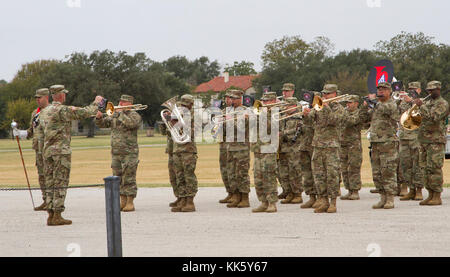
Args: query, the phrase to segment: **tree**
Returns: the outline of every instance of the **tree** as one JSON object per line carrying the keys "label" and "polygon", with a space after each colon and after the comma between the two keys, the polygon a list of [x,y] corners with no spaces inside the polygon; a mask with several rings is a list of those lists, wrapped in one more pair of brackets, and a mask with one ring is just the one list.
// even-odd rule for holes
{"label": "tree", "polygon": [[231,77],[232,76],[251,75],[253,75],[257,73],[254,69],[254,64],[251,62],[243,61],[239,62],[235,61],[232,66],[227,64],[224,69],[224,71],[229,73]]}
{"label": "tree", "polygon": [[19,98],[16,100],[8,101],[6,110],[5,117],[2,121],[1,127],[6,130],[10,129],[11,124],[12,120],[17,122],[20,129],[25,129],[29,128],[29,125],[31,114],[36,107],[36,102],[32,100],[24,98]]}

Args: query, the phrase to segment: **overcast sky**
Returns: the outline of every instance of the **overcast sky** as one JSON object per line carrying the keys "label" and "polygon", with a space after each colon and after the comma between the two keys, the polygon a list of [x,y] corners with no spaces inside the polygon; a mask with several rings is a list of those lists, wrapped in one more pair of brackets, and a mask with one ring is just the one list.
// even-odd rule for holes
{"label": "overcast sky", "polygon": [[335,45],[335,52],[357,48],[371,49],[378,40],[387,40],[402,31],[415,32],[421,31],[430,36],[434,36],[437,42],[450,44],[450,20],[448,14],[450,7],[450,0],[314,0],[129,0],[0,0],[0,36],[1,40],[0,63],[0,79],[11,80],[22,64],[40,59],[62,59],[67,55],[76,51],[91,52],[95,50],[109,49],[115,51],[123,50],[129,53],[144,52],[153,60],[162,61],[174,55],[186,55],[190,60],[204,55],[213,60],[217,59],[223,65],[237,61],[245,60],[253,62],[257,70],[261,69],[260,57],[265,43],[285,36],[299,35],[308,42],[319,36],[327,36]]}

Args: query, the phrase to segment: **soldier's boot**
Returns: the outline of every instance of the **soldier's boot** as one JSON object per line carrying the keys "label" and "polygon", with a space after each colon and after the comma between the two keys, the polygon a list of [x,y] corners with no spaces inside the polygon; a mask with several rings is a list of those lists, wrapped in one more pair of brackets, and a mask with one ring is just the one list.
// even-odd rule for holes
{"label": "soldier's boot", "polygon": [[47,210],[49,217],[48,215],[47,224],[49,226],[53,225],[52,224],[52,222],[54,214],[53,210]]}
{"label": "soldier's boot", "polygon": [[237,206],[239,208],[243,208],[250,207],[249,198],[249,193],[241,193],[241,200]]}
{"label": "soldier's boot", "polygon": [[71,225],[72,223],[72,221],[71,220],[67,220],[62,217],[60,212],[55,211],[53,216],[51,224],[52,226],[61,225]]}
{"label": "soldier's boot", "polygon": [[287,197],[288,193],[283,190],[281,194],[278,195],[278,199],[285,199]]}
{"label": "soldier's boot", "polygon": [[123,209],[126,205],[127,200],[127,196],[125,195],[120,195],[120,210],[122,211]]}
{"label": "soldier's boot", "polygon": [[233,208],[237,207],[241,200],[241,193],[239,192],[235,193],[233,193],[233,195],[232,202],[227,204],[228,209],[229,208]]}
{"label": "soldier's boot", "polygon": [[183,206],[184,207],[186,203],[186,198],[184,197],[180,197],[180,201],[178,202],[177,206],[172,208],[171,211],[172,212],[181,212]]}
{"label": "soldier's boot", "polygon": [[270,213],[272,213],[277,212],[276,203],[269,203],[267,208],[265,212]]}
{"label": "soldier's boot", "polygon": [[327,211],[330,205],[328,198],[329,197],[320,197],[319,199],[321,203],[319,207],[317,207],[314,211],[314,213],[323,213]]}
{"label": "soldier's boot", "polygon": [[219,200],[219,203],[229,203],[229,200],[232,198],[233,194],[234,193],[229,192],[227,196],[223,199]]}
{"label": "soldier's boot", "polygon": [[193,200],[194,197],[190,196],[191,197],[186,197],[186,203],[181,209],[182,212],[194,212],[195,210],[195,206]]}
{"label": "soldier's boot", "polygon": [[291,202],[294,197],[293,193],[290,192],[290,194],[289,192],[285,199],[280,201],[281,204],[287,204]]}
{"label": "soldier's boot", "polygon": [[401,185],[400,196],[404,196],[408,194],[408,186],[405,184],[403,184]]}
{"label": "soldier's boot", "polygon": [[300,208],[304,209],[307,208],[312,208],[313,204],[317,202],[316,199],[316,195],[312,194],[311,193],[309,200],[307,202],[300,206]]}
{"label": "soldier's boot", "polygon": [[415,200],[423,200],[422,189],[423,188],[418,188],[416,189],[416,193],[414,199]]}
{"label": "soldier's boot", "polygon": [[431,200],[433,197],[434,192],[430,190],[427,189],[428,193],[428,197],[424,200],[420,202],[419,201],[419,205],[428,205],[429,201],[431,201]]}
{"label": "soldier's boot", "polygon": [[416,190],[414,189],[410,189],[408,193],[409,194],[407,194],[399,199],[402,201],[412,200],[414,199],[416,194]]}
{"label": "soldier's boot", "polygon": [[372,189],[371,188],[370,193],[379,193],[379,190],[375,188],[376,189]]}
{"label": "soldier's boot", "polygon": [[45,211],[46,209],[46,205],[45,201],[39,206],[34,208],[34,211]]}
{"label": "soldier's boot", "polygon": [[431,200],[429,201],[427,205],[441,205],[442,203],[441,196],[441,192],[433,192],[433,196]]}
{"label": "soldier's boot", "polygon": [[352,190],[349,190],[347,194],[340,197],[341,200],[349,200],[349,198],[352,194]]}
{"label": "soldier's boot", "polygon": [[382,209],[386,203],[387,200],[386,193],[380,192],[380,201],[376,204],[371,207],[374,209]]}
{"label": "soldier's boot", "polygon": [[352,190],[352,192],[349,198],[349,200],[360,200],[360,198],[358,190]]}
{"label": "soldier's boot", "polygon": [[386,202],[383,207],[385,209],[390,209],[394,208],[394,195],[392,194],[386,194]]}
{"label": "soldier's boot", "polygon": [[124,212],[130,212],[135,211],[135,207],[133,201],[134,201],[134,197],[132,196],[127,196],[127,199],[125,207],[121,210]]}
{"label": "soldier's boot", "polygon": [[267,210],[269,203],[268,205],[268,201],[263,201],[257,208],[253,209],[252,210],[253,213],[264,212]]}
{"label": "soldier's boot", "polygon": [[178,203],[180,200],[179,196],[174,202],[169,203],[169,207],[176,207]]}
{"label": "soldier's boot", "polygon": [[323,197],[317,196],[317,201],[315,201],[315,202],[312,206],[313,209],[315,209],[319,207],[322,203],[324,199],[321,198]]}
{"label": "soldier's boot", "polygon": [[336,204],[336,198],[331,198],[330,204],[327,210],[327,213],[336,213],[337,209]]}
{"label": "soldier's boot", "polygon": [[303,193],[295,193],[293,194],[294,196],[290,203],[293,204],[299,204],[303,203],[302,194]]}

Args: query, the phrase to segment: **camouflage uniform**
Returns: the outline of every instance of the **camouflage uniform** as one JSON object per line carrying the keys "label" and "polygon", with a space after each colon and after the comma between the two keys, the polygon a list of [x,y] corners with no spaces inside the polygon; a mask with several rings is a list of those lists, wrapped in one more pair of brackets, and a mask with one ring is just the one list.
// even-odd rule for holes
{"label": "camouflage uniform", "polygon": [[70,147],[71,135],[71,121],[84,119],[94,116],[98,110],[98,106],[94,103],[89,106],[82,108],[64,105],[54,100],[47,108],[41,111],[39,128],[41,128],[44,134],[42,151],[44,160],[44,168],[46,188],[46,199],[47,209],[56,212],[63,212],[65,208],[64,204],[67,187],[69,183],[70,170],[71,166],[71,151]]}
{"label": "camouflage uniform", "polygon": [[[449,105],[447,101],[440,96],[435,99],[431,98],[420,106],[420,112],[422,116],[422,122],[419,129],[418,139],[420,143],[419,165],[422,172],[423,180],[425,188],[430,192],[440,194],[443,190],[443,175],[442,168],[444,163],[446,136],[446,120],[449,113]],[[437,81],[432,81],[427,84],[427,90],[441,88],[441,83]]]}
{"label": "camouflage uniform", "polygon": [[96,118],[96,123],[99,128],[111,128],[111,148],[112,160],[111,167],[113,171],[113,175],[121,177],[120,195],[127,196],[136,197],[137,192],[136,173],[139,161],[138,157],[139,153],[139,149],[137,141],[137,132],[142,120],[140,115],[136,111],[128,110],[125,110],[116,112],[111,116],[104,116],[101,118]]}
{"label": "camouflage uniform", "polygon": [[316,187],[314,183],[314,179],[312,169],[312,161],[313,149],[312,142],[314,135],[313,120],[309,117],[303,117],[303,123],[301,126],[301,131],[298,136],[296,140],[300,142],[299,149],[299,159],[301,171],[302,179],[302,186],[306,194],[312,196],[316,196],[317,192]]}
{"label": "camouflage uniform", "polygon": [[170,183],[172,187],[174,195],[178,198],[179,196],[179,192],[177,191],[176,180],[176,175],[174,165],[174,157],[173,159],[174,153],[173,155],[174,143],[171,134],[167,129],[166,124],[161,124],[160,127],[161,133],[162,135],[166,135],[167,139],[167,145],[166,143],[165,153],[168,154],[168,167]]}

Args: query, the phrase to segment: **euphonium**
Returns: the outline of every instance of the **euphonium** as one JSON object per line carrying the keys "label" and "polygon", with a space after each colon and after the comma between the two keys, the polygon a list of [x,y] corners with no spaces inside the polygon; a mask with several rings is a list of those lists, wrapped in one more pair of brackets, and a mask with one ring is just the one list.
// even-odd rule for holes
{"label": "euphonium", "polygon": [[170,119],[166,119],[165,115],[163,114],[167,112],[171,114],[171,118],[176,118],[181,125],[185,127],[185,123],[180,111],[177,106],[176,103],[179,97],[177,96],[171,98],[162,104],[160,104],[168,109],[163,109],[160,113],[162,120],[171,134],[172,139],[179,144],[184,144],[190,141],[190,134],[182,133],[180,129],[176,128],[172,123]]}

